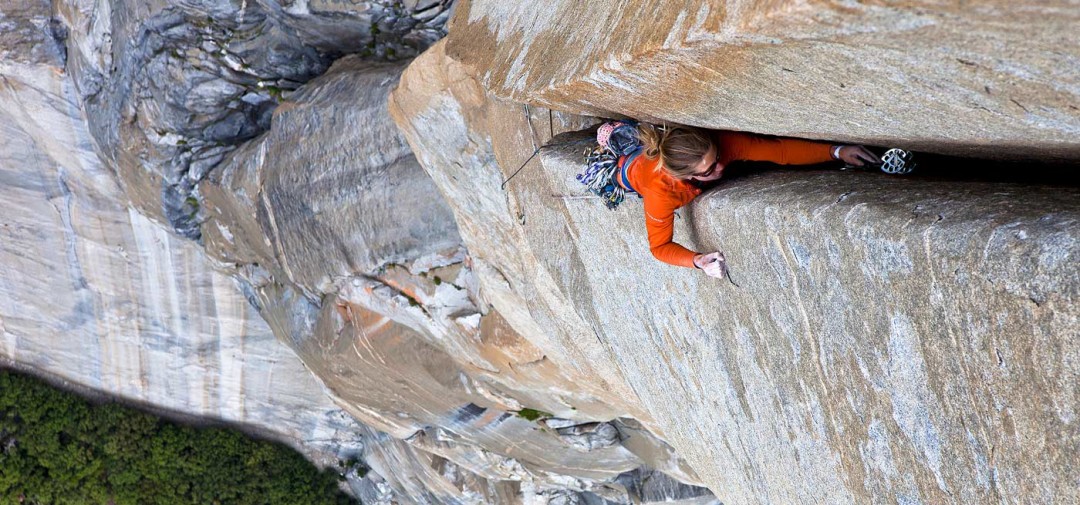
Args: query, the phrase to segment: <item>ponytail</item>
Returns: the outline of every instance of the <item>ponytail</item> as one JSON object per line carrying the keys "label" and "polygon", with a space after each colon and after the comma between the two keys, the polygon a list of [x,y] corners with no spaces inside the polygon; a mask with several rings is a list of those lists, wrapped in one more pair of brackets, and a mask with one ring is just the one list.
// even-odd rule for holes
{"label": "ponytail", "polygon": [[713,144],[711,137],[705,130],[681,125],[669,126],[665,124],[660,126],[642,123],[638,126],[638,137],[643,146],[643,153],[650,159],[660,158],[664,169],[673,177],[681,178],[693,175],[693,170],[705,155]]}
{"label": "ponytail", "polygon": [[667,128],[663,126],[661,127],[645,123],[639,123],[639,138],[643,145],[643,152],[648,158],[653,159],[657,158],[661,153],[660,147],[664,142],[667,136]]}

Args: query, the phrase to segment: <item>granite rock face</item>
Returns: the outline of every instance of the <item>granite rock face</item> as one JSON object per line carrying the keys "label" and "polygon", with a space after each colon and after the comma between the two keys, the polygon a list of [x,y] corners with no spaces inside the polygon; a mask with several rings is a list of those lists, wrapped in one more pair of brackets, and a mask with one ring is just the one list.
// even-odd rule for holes
{"label": "granite rock face", "polygon": [[[474,167],[519,166],[531,155],[527,148],[541,146],[553,133],[582,127],[592,120],[543,110],[526,117],[527,108],[508,102],[492,102],[476,81],[468,77],[461,65],[445,57],[445,43],[439,43],[412,63],[391,98],[391,113],[408,138],[411,146],[454,210],[461,234],[470,251],[473,267],[489,303],[495,307],[509,325],[558,363],[572,367],[581,378],[579,384],[590,384],[596,395],[638,419],[648,419],[619,371],[586,321],[559,307],[541,314],[552,314],[555,319],[537,319],[528,305],[546,302],[545,292],[558,288],[552,280],[521,281],[534,278],[535,252],[522,247],[521,222],[529,219],[523,204],[501,189],[509,173],[478,170]],[[504,135],[494,140],[483,132],[501,130]],[[459,168],[452,172],[432,168],[448,166]],[[475,216],[487,216],[479,228]],[[521,182],[516,179],[507,183],[508,188]]]}
{"label": "granite rock face", "polygon": [[67,66],[81,94],[100,155],[116,173],[132,204],[145,214],[168,223],[183,236],[198,239],[200,195],[193,188],[236,146],[268,129],[272,111],[293,89],[326,71],[332,61],[343,54],[361,52],[372,58],[395,58],[412,56],[440,37],[448,9],[440,2],[423,11],[434,16],[423,20],[414,19],[415,12],[396,2],[274,1],[222,1],[204,0],[177,2],[130,0],[99,2],[88,0],[57,0],[53,7],[65,27],[70,58]]}
{"label": "granite rock face", "polygon": [[408,64],[389,61],[412,56],[442,35],[450,4],[440,1],[0,1],[0,197],[6,208],[0,219],[0,353],[18,366],[162,408],[264,428],[319,458],[360,453],[374,472],[349,484],[366,503],[865,503],[1076,502],[1078,369],[1078,193],[1077,189],[932,181],[835,172],[763,172],[732,179],[679,213],[676,238],[694,249],[723,249],[733,270],[730,282],[657,263],[648,253],[638,201],[609,213],[574,181],[594,117],[611,114],[768,133],[894,144],[938,152],[1009,158],[1076,159],[1076,46],[1067,39],[1077,14],[1066,1],[1027,7],[995,2],[961,8],[937,4],[628,3],[621,12],[599,4],[465,2],[458,6],[451,36]]}
{"label": "granite rock face", "polygon": [[[580,119],[521,106],[487,94],[466,66],[446,57],[442,42],[417,59],[393,94],[391,111],[423,165],[452,206],[483,287],[509,284],[522,302],[492,300],[511,326],[550,355],[592,369],[616,388],[629,388],[649,414],[639,417],[651,432],[662,435],[723,503],[952,503],[1076,501],[1078,373],[1075,337],[1078,333],[1080,210],[1078,189],[892,178],[880,174],[789,170],[758,173],[731,180],[678,213],[676,239],[698,250],[723,249],[731,266],[732,280],[715,281],[695,271],[660,264],[649,255],[640,203],[630,198],[616,213],[584,194],[574,177],[593,135],[589,131],[552,136]],[[499,187],[533,152],[532,134],[544,148],[503,188]]]}
{"label": "granite rock face", "polygon": [[281,270],[274,272],[314,296],[335,292],[342,278],[373,272],[381,267],[459,247],[460,243],[450,210],[438,196],[434,186],[422,173],[403,138],[386,115],[385,94],[404,66],[400,64],[371,64],[352,56],[338,61],[330,71],[300,90],[274,112],[274,129],[233,153],[201,188],[207,215],[203,233],[209,252],[222,260],[237,264],[254,263]]}
{"label": "granite rock face", "polygon": [[[233,270],[276,334],[289,344],[331,393],[337,403],[361,422],[392,437],[365,451],[365,459],[385,480],[379,481],[399,499],[456,503],[517,500],[528,493],[627,503],[649,495],[647,479],[669,482],[655,498],[712,498],[707,491],[654,474],[653,468],[668,470],[684,482],[697,482],[669,446],[638,425],[608,422],[630,414],[631,399],[610,394],[600,382],[550,356],[515,331],[488,300],[476,274],[472,255],[465,254],[453,215],[389,118],[387,97],[404,65],[372,64],[350,56],[338,61],[326,74],[304,85],[275,111],[271,130],[236,150],[198,187],[205,203],[204,237],[208,252]],[[362,488],[359,495],[381,500],[377,483]],[[525,408],[544,413],[541,420],[514,415]]]}
{"label": "granite rock face", "polygon": [[653,121],[669,121],[713,128],[891,146],[984,158],[1031,158],[1067,160],[1080,158],[1080,75],[1076,71],[1080,55],[1074,34],[1080,15],[1074,2],[1063,0],[1030,4],[999,0],[970,4],[915,1],[874,3],[853,2],[712,0],[707,2],[672,1],[594,2],[508,2],[496,0],[463,0],[452,18],[447,53],[468,66],[494,96],[568,112],[610,117],[617,114]]}
{"label": "granite rock face", "polygon": [[[345,35],[377,13],[369,4],[353,21],[349,10],[327,14],[327,5],[195,2],[155,4],[57,2],[4,11],[17,29],[4,61],[5,202],[18,207],[9,217],[4,253],[4,355],[13,365],[164,410],[240,423],[292,442],[321,462],[358,453],[374,471],[349,483],[356,494],[373,503],[601,502],[626,503],[678,500],[706,504],[715,500],[670,446],[633,419],[647,417],[631,391],[588,367],[557,358],[522,336],[492,303],[506,287],[486,292],[459,237],[453,214],[389,117],[387,96],[405,65],[371,61],[374,54],[348,56],[330,65],[335,43],[358,42]],[[393,5],[394,9],[413,9],[413,22],[370,30],[376,50],[383,32],[394,34],[384,42],[422,46],[431,40],[400,35],[401,31],[441,25],[447,5],[435,1]],[[525,301],[519,297],[501,305],[520,321]]]}
{"label": "granite rock face", "polygon": [[[916,499],[923,502],[1043,501],[1051,497],[1068,501],[1080,498],[1071,482],[1078,469],[1074,414],[1079,402],[1074,336],[1080,331],[1076,314],[1080,275],[1075,266],[1080,244],[1080,194],[1078,190],[912,181],[903,185],[872,174],[785,172],[733,181],[684,212],[681,235],[698,248],[724,250],[738,284],[711,281],[693,272],[660,267],[649,257],[638,208],[596,226],[597,202],[569,201],[536,216],[532,247],[550,252],[554,235],[583,252],[569,261],[566,255],[543,256],[546,270],[566,273],[560,279],[574,307],[590,307],[619,362],[646,403],[672,444],[725,503],[812,502],[828,495],[831,502]],[[587,260],[602,249],[608,262],[642,265],[642,297],[670,311],[635,310],[618,318],[606,317],[624,306],[606,263]],[[551,187],[558,191],[574,191],[576,182],[565,175],[578,165],[583,143],[567,139],[542,159]],[[614,247],[604,236],[617,218],[628,239]],[[673,370],[669,376],[646,373],[659,368]],[[572,288],[583,283],[593,288],[588,294]],[[706,428],[720,435],[701,440]],[[1039,456],[1031,458],[1030,447],[1040,447]]]}
{"label": "granite rock face", "polygon": [[[0,217],[0,362],[49,378],[185,417],[226,421],[292,445],[322,464],[362,452],[359,424],[330,400],[294,353],[279,342],[229,277],[217,271],[197,244],[180,238],[125,205],[127,198],[106,166],[96,157],[76,91],[59,67],[56,48],[38,46],[20,58],[6,56],[0,63]],[[30,24],[30,31],[47,27],[47,11]],[[47,36],[41,44],[53,44]]]}

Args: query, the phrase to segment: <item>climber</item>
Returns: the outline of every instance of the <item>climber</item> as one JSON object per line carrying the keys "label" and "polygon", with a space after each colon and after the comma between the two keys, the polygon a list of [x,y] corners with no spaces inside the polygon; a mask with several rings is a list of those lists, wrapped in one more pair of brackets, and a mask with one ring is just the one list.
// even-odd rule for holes
{"label": "climber", "polygon": [[643,147],[641,155],[620,159],[623,169],[615,173],[614,179],[629,192],[637,192],[643,199],[647,232],[651,252],[658,260],[674,265],[701,269],[709,276],[723,278],[727,268],[723,254],[719,251],[700,253],[692,251],[673,241],[674,211],[688,203],[721,178],[728,164],[735,161],[764,161],[782,164],[813,164],[839,160],[856,167],[881,163],[877,156],[863,146],[833,144],[789,138],[778,138],[731,131],[713,131],[684,126],[656,126],[643,123],[637,126],[637,136]]}

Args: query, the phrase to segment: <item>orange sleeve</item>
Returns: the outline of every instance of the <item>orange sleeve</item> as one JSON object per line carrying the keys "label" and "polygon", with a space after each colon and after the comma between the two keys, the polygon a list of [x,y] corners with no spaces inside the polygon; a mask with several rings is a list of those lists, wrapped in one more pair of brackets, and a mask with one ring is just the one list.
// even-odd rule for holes
{"label": "orange sleeve", "polygon": [[791,138],[782,138],[757,135],[748,133],[723,131],[718,133],[718,141],[722,157],[727,161],[743,160],[750,161],[764,161],[787,165],[814,164],[833,160],[831,153],[832,144]]}
{"label": "orange sleeve", "polygon": [[643,195],[646,227],[651,253],[660,261],[673,265],[694,268],[693,259],[697,253],[688,249],[677,243],[673,242],[674,224],[674,211],[680,206],[673,201],[658,195]]}

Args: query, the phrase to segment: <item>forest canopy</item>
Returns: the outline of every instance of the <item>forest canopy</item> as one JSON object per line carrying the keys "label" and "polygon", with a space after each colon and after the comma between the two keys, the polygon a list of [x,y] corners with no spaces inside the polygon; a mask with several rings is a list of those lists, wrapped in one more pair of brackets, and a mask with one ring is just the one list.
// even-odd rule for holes
{"label": "forest canopy", "polygon": [[281,444],[253,439],[237,431],[223,428],[199,428],[177,424],[112,402],[97,404],[19,373],[0,370],[0,503],[51,504],[183,504],[352,504],[357,503],[338,488],[339,476],[332,468],[322,472],[297,452]]}

